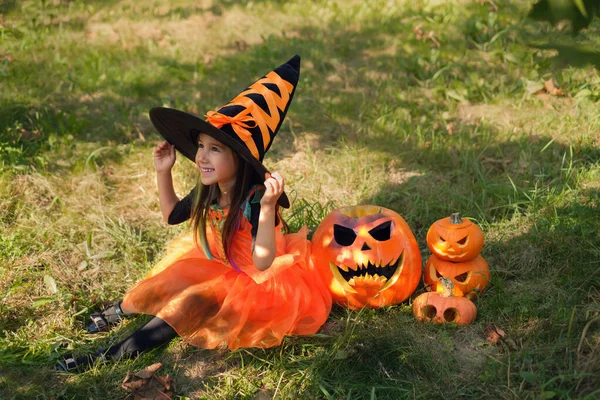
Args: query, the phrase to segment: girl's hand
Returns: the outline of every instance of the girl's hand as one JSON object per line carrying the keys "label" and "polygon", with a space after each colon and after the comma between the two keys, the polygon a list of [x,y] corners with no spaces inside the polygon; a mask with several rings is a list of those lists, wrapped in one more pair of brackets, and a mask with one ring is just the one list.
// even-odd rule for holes
{"label": "girl's hand", "polygon": [[176,160],[175,147],[174,145],[170,145],[169,143],[165,141],[155,147],[153,155],[154,157],[154,164],[157,172],[166,172],[171,170]]}
{"label": "girl's hand", "polygon": [[265,188],[265,192],[260,202],[261,207],[269,206],[274,207],[276,204],[279,198],[284,191],[284,179],[279,173],[275,172],[271,174],[267,173],[265,175],[265,180],[264,184]]}

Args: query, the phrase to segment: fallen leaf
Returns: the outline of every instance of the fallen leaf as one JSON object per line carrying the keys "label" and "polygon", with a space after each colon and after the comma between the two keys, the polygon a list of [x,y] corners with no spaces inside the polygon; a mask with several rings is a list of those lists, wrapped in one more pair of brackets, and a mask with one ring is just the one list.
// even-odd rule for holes
{"label": "fallen leaf", "polygon": [[134,374],[135,376],[143,379],[147,379],[151,378],[158,369],[162,366],[162,362],[158,362],[156,363],[151,365],[139,371]]}
{"label": "fallen leaf", "polygon": [[488,342],[492,344],[497,344],[498,341],[505,337],[505,332],[501,329],[493,325],[488,325],[485,329]]}
{"label": "fallen leaf", "polygon": [[128,382],[132,379],[134,375],[129,371],[128,371],[126,376],[124,380],[122,382],[123,384]]}
{"label": "fallen leaf", "polygon": [[141,395],[140,396],[144,399],[148,399],[163,398],[165,397],[162,397],[163,393],[159,388],[155,387],[147,387],[135,394]]}
{"label": "fallen leaf", "polygon": [[544,89],[550,94],[555,96],[559,96],[564,95],[564,93],[560,88],[556,87],[556,86],[552,78],[550,78],[544,82]]}
{"label": "fallen leaf", "polygon": [[148,380],[142,379],[138,380],[137,380],[125,383],[122,384],[121,387],[126,390],[132,392],[139,390],[146,384]]}
{"label": "fallen leaf", "polygon": [[423,35],[423,32],[421,28],[423,24],[421,23],[420,23],[413,28],[413,32],[418,40],[422,39]]}
{"label": "fallen leaf", "polygon": [[165,377],[163,377],[159,375],[155,375],[154,378],[167,390],[169,390],[171,388],[171,384],[173,381],[173,379],[169,377],[168,373]]}
{"label": "fallen leaf", "polygon": [[48,290],[51,294],[56,294],[58,290],[57,287],[57,285],[53,277],[49,275],[45,275],[44,278],[44,282]]}
{"label": "fallen leaf", "polygon": [[156,372],[163,364],[159,362],[147,367],[135,373],[128,372],[120,388],[125,390],[129,393],[127,398],[131,398],[143,400],[161,400],[172,399],[173,394],[172,392],[174,380],[168,374],[164,377],[156,374]]}

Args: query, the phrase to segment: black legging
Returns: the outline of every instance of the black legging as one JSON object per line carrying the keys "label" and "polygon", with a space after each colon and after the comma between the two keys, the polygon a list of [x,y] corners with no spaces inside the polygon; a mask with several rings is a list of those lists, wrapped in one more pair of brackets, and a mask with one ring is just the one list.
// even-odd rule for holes
{"label": "black legging", "polygon": [[137,330],[131,335],[124,340],[110,347],[104,351],[105,357],[111,359],[130,358],[138,355],[143,352],[168,343],[178,335],[174,329],[164,321],[157,317],[154,318]]}

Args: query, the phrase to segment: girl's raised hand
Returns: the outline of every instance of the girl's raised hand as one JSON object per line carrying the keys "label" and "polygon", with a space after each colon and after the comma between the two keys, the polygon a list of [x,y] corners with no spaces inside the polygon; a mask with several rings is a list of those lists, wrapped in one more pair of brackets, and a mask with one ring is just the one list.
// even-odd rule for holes
{"label": "girl's raised hand", "polygon": [[265,188],[265,192],[260,202],[262,207],[267,206],[275,206],[279,198],[284,191],[284,179],[279,173],[275,172],[271,174],[267,173],[265,175],[265,180],[264,184]]}
{"label": "girl's raised hand", "polygon": [[155,167],[158,172],[165,172],[171,170],[176,160],[175,147],[174,145],[170,145],[169,143],[165,141],[156,146],[153,153],[154,159],[154,163]]}

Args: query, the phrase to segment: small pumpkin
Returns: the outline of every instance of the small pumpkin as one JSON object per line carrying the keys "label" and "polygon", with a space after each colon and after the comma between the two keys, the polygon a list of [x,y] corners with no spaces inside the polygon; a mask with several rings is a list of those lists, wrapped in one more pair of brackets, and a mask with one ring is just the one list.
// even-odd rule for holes
{"label": "small pumpkin", "polygon": [[459,213],[454,213],[449,217],[441,219],[433,223],[428,231],[426,239],[428,247],[433,254],[443,260],[458,262],[468,261],[473,259],[478,256],[483,247],[484,241],[483,233],[479,227],[468,219],[462,219]]}
{"label": "small pumpkin", "polygon": [[431,254],[426,264],[424,272],[424,280],[427,290],[434,291],[440,291],[442,287],[441,277],[450,278],[454,286],[453,293],[454,296],[462,296],[475,297],[483,292],[489,283],[490,279],[490,270],[488,265],[484,258],[480,255],[470,261],[458,262],[454,262],[442,260]]}
{"label": "small pumpkin", "polygon": [[453,289],[453,282],[448,278],[441,277],[442,287],[442,292],[427,292],[420,295],[413,301],[413,314],[418,320],[440,324],[447,323],[455,323],[459,325],[466,325],[471,323],[476,319],[477,311],[475,304],[466,297],[458,297],[452,295]]}
{"label": "small pumpkin", "polygon": [[405,220],[397,213],[389,209],[373,205],[357,205],[336,209],[323,219],[312,238],[312,258],[313,264],[328,285],[335,302],[352,309],[359,309],[365,307],[374,308],[397,304],[407,299],[415,290],[419,282],[422,268],[420,250],[413,234]]}

